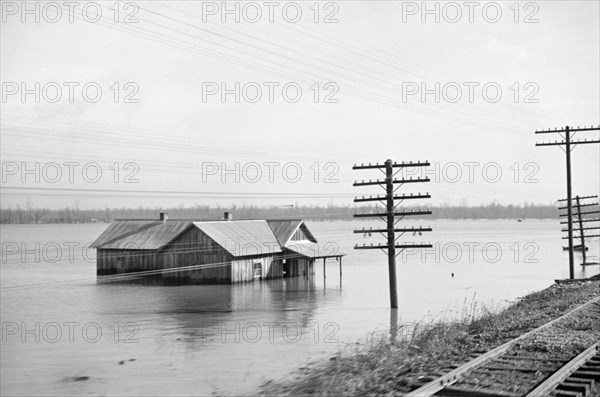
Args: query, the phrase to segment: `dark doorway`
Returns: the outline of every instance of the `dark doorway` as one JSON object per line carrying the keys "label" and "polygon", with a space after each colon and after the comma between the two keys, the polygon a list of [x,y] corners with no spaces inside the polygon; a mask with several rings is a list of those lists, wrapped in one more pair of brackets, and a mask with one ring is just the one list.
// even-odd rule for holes
{"label": "dark doorway", "polygon": [[283,269],[284,273],[283,277],[286,278],[293,277],[297,276],[297,260],[295,259],[286,259],[284,264],[283,265]]}

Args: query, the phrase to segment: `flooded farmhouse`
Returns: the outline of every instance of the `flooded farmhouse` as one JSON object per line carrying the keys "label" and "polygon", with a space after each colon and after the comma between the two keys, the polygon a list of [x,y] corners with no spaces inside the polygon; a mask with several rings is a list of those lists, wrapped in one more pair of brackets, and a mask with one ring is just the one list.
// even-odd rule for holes
{"label": "flooded farmhouse", "polygon": [[230,214],[226,213],[223,220],[204,221],[168,219],[166,214],[161,213],[159,219],[145,219],[116,220],[93,242],[97,252],[97,275],[101,277],[133,273],[160,278],[167,282],[188,284],[228,284],[267,279],[307,276],[314,274],[314,264],[317,259],[341,261],[342,254],[332,245],[318,242],[303,220],[295,219],[273,220],[233,220]]}

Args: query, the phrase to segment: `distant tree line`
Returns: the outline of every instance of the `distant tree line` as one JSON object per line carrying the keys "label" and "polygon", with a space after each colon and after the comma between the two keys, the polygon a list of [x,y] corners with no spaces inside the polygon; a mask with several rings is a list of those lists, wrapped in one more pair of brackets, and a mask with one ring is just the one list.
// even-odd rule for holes
{"label": "distant tree line", "polygon": [[[382,212],[381,206],[303,206],[275,207],[241,206],[213,207],[206,205],[196,205],[191,207],[159,208],[127,208],[81,209],[76,206],[68,206],[62,209],[35,208],[28,204],[24,207],[17,206],[14,208],[0,209],[0,223],[5,224],[110,222],[116,219],[158,219],[160,212],[166,212],[171,219],[188,219],[211,220],[221,219],[226,211],[232,213],[234,219],[279,218],[295,218],[319,220],[352,220],[354,213],[365,212]],[[552,204],[544,205],[535,204],[515,205],[504,205],[494,202],[487,205],[470,206],[464,205],[457,206],[445,205],[428,207],[432,210],[432,215],[420,217],[424,219],[515,219],[522,218],[545,219],[558,219],[558,211],[557,206]],[[417,207],[403,207],[412,209]]]}

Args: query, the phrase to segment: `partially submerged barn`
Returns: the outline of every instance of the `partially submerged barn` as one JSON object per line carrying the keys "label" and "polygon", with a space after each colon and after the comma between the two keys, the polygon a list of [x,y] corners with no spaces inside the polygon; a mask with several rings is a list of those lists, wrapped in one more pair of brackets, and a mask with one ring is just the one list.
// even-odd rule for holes
{"label": "partially submerged barn", "polygon": [[316,259],[333,258],[341,262],[342,253],[338,252],[335,244],[318,242],[303,220],[233,220],[228,216],[219,221],[169,220],[162,212],[159,219],[149,220],[116,220],[100,235],[93,245],[97,252],[97,275],[101,277],[131,273],[161,278],[176,283],[207,284],[226,284],[276,278],[306,276],[314,273],[314,263]]}

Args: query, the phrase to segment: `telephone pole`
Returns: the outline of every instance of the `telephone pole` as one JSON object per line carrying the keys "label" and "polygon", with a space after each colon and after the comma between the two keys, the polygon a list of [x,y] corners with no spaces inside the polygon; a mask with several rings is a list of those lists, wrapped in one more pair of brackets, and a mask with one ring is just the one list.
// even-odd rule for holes
{"label": "telephone pole", "polygon": [[564,129],[544,130],[535,131],[535,134],[546,134],[551,133],[566,134],[560,136],[565,140],[561,141],[536,143],[536,146],[560,146],[561,148],[566,154],[567,186],[567,210],[568,222],[567,226],[569,245],[569,269],[570,279],[574,279],[574,263],[573,240],[572,200],[571,162],[571,152],[576,144],[585,144],[600,143],[600,140],[587,140],[571,141],[572,136],[571,133],[586,131],[600,131],[600,126],[596,127],[571,128],[567,125]]}
{"label": "telephone pole", "polygon": [[580,197],[576,195],[577,214],[579,227],[580,237],[580,242],[583,258],[583,262],[581,263],[585,264],[586,262],[586,253],[585,238],[584,234],[582,218],[581,211]]}
{"label": "telephone pole", "polygon": [[[582,196],[584,197],[576,196],[575,199],[575,203],[572,207],[576,209],[576,213],[575,214],[577,219],[572,221],[578,225],[579,236],[575,236],[580,239],[580,245],[573,248],[578,250],[581,249],[583,258],[582,265],[588,265],[587,258],[585,239],[596,237],[600,237],[600,234],[591,235],[588,231],[593,230],[600,230],[600,226],[591,226],[586,223],[591,222],[600,222],[600,218],[586,217],[588,215],[594,215],[598,216],[600,214],[599,203],[597,202],[589,202],[581,203],[582,201],[599,198],[595,195],[593,196]],[[559,210],[569,209],[565,206],[563,207],[559,207]],[[566,198],[558,201],[561,202],[567,202]],[[562,217],[566,216],[568,214],[558,214]],[[568,221],[564,221],[560,224],[568,224]],[[568,231],[568,228],[560,230],[564,232]],[[586,207],[596,207],[591,209]],[[569,237],[563,237],[563,239],[567,239]]]}
{"label": "telephone pole", "polygon": [[369,236],[373,233],[380,233],[387,238],[387,245],[356,245],[354,249],[380,249],[387,252],[388,256],[389,287],[390,293],[390,304],[393,309],[398,308],[397,297],[396,274],[396,249],[403,250],[407,248],[431,248],[432,244],[396,244],[396,233],[400,233],[399,237],[408,232],[418,233],[431,232],[431,228],[416,227],[406,228],[396,228],[396,224],[406,216],[425,215],[431,214],[430,210],[397,211],[397,200],[399,205],[405,200],[430,198],[429,193],[424,194],[396,195],[397,190],[406,183],[416,183],[429,182],[430,178],[407,178],[395,179],[396,174],[402,169],[429,166],[430,162],[410,162],[396,163],[389,159],[383,164],[354,165],[353,170],[377,169],[385,173],[385,180],[380,180],[355,182],[352,186],[369,186],[378,185],[385,189],[387,195],[355,198],[353,202],[366,202],[379,201],[385,205],[386,212],[355,214],[356,218],[375,217],[386,221],[387,227],[383,229],[371,229],[354,230],[354,233],[362,233]]}

